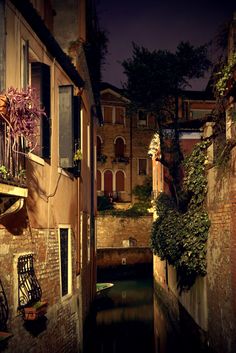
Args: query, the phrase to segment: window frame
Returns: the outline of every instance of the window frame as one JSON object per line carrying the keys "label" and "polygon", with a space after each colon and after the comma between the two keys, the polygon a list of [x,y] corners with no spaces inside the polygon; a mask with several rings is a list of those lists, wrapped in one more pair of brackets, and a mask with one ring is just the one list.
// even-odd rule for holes
{"label": "window frame", "polygon": [[[72,245],[71,226],[67,224],[62,224],[58,226],[58,246],[59,264],[60,284],[60,296],[62,300],[66,299],[72,295]],[[61,232],[60,234],[61,229],[67,229],[68,231],[68,236],[67,234],[68,240],[68,260],[67,269],[68,273],[67,284],[68,289],[66,294],[63,295],[62,290],[62,277],[61,248]]]}

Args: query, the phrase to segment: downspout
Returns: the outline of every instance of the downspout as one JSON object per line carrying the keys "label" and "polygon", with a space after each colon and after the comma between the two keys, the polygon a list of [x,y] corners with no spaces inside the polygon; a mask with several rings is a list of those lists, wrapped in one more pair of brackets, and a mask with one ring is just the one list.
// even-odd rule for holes
{"label": "downspout", "polygon": [[0,19],[1,17],[0,26],[0,92],[6,89],[6,25],[5,6],[5,0],[0,0]]}
{"label": "downspout", "polygon": [[132,172],[133,164],[133,157],[132,146],[133,148],[132,143],[133,134],[132,127],[133,129],[132,124],[132,114],[130,114],[130,185],[131,201],[131,205],[133,202],[132,185],[132,180],[133,170]]}
{"label": "downspout", "polygon": [[90,198],[91,206],[90,231],[90,251],[92,250],[91,262],[92,266],[91,270],[91,284],[92,282],[91,291],[91,298],[93,299],[95,295],[95,287],[92,285],[96,283],[96,258],[95,253],[96,255],[95,244],[95,209],[94,205],[95,191],[95,184],[94,182],[95,178],[94,171],[95,167],[94,148],[94,120],[96,116],[95,110],[96,106],[92,106],[91,108],[90,121],[90,150],[91,172],[90,185],[91,195],[91,200]]}

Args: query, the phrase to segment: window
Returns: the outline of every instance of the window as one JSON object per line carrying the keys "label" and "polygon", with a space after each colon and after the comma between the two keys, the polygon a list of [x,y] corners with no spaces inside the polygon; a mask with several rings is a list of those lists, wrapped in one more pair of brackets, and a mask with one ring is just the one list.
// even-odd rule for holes
{"label": "window", "polygon": [[111,194],[113,190],[113,175],[111,171],[110,170],[106,170],[104,174],[104,194],[107,195]]}
{"label": "window", "polygon": [[116,190],[117,192],[124,191],[125,189],[125,183],[124,172],[122,171],[117,171],[116,176]]}
{"label": "window", "polygon": [[36,88],[39,94],[42,107],[45,109],[46,117],[42,116],[39,124],[38,131],[38,144],[33,152],[43,158],[50,158],[50,139],[51,135],[50,126],[50,100],[51,102],[50,93],[50,66],[39,62],[32,62],[30,66],[31,66],[31,87]]}
{"label": "window", "polygon": [[116,107],[115,110],[115,120],[116,124],[124,124],[124,120],[125,112],[124,108],[120,107]]}
{"label": "window", "polygon": [[147,159],[138,159],[138,174],[141,175],[146,175],[147,173]]}
{"label": "window", "polygon": [[143,110],[139,110],[138,113],[138,126],[146,127],[147,125],[147,115]]}
{"label": "window", "polygon": [[120,137],[116,139],[115,142],[115,156],[116,158],[120,157],[124,157],[124,151],[125,147],[124,140]]}
{"label": "window", "polygon": [[71,291],[71,274],[72,270],[71,265],[71,244],[70,229],[65,227],[66,228],[63,227],[59,228],[59,235],[60,263],[61,295],[64,296],[70,293]]}
{"label": "window", "polygon": [[59,89],[59,163],[60,167],[65,168],[73,168],[73,156],[74,152],[73,137],[73,85],[68,85],[66,86],[60,86]]}
{"label": "window", "polygon": [[112,123],[113,119],[113,108],[111,107],[106,106],[102,108],[104,109],[104,123]]}

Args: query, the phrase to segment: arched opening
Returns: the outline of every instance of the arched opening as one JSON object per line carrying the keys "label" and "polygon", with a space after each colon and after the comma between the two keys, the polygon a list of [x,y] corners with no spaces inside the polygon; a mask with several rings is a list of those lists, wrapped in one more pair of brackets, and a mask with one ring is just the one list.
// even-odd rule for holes
{"label": "arched opening", "polygon": [[125,189],[125,181],[124,172],[122,171],[117,171],[116,176],[116,190],[117,192],[124,191]]}
{"label": "arched opening", "polygon": [[119,138],[116,139],[115,144],[115,155],[116,159],[118,157],[124,157],[124,153],[125,147],[124,141],[123,139],[119,137]]}
{"label": "arched opening", "polygon": [[106,170],[104,174],[104,194],[108,196],[109,196],[110,193],[111,195],[113,190],[112,186],[112,182],[113,176],[111,171],[110,170]]}
{"label": "arched opening", "polygon": [[101,173],[98,169],[97,171],[97,190],[100,191],[101,191]]}

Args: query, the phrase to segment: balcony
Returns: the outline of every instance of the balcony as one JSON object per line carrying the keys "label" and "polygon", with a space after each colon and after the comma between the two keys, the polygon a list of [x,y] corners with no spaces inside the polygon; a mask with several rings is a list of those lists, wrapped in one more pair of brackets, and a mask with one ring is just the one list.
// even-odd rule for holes
{"label": "balcony", "polygon": [[28,195],[28,190],[26,186],[25,169],[25,150],[24,139],[22,138],[15,141],[9,132],[9,128],[6,123],[0,121],[0,197],[1,201],[0,206],[0,217],[7,214],[16,212],[23,207],[23,201]]}
{"label": "balcony", "polygon": [[127,165],[128,163],[129,165],[129,157],[119,156],[117,157],[115,157],[112,161],[112,163],[123,163]]}
{"label": "balcony", "polygon": [[100,155],[97,155],[97,162],[99,162],[103,164],[106,163],[107,159],[107,156],[102,154],[98,154]]}

